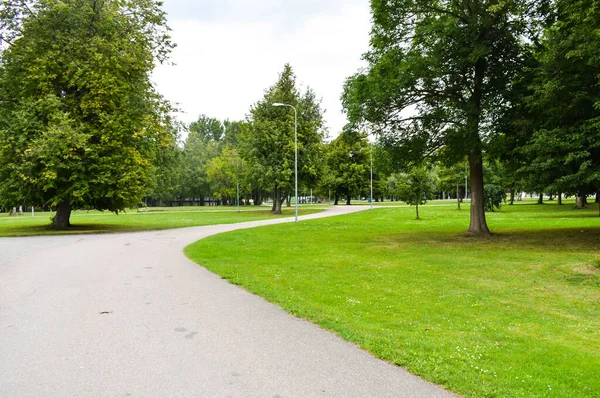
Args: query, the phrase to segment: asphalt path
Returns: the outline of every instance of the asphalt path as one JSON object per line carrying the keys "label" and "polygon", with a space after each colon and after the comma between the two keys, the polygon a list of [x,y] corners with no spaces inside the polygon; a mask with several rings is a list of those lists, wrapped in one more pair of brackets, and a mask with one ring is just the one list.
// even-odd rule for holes
{"label": "asphalt path", "polygon": [[[204,237],[232,230],[294,221],[287,218],[253,222],[135,233],[8,238],[0,238],[0,397],[391,397],[454,397],[450,393],[377,358],[310,323],[294,317],[263,299],[225,281],[187,259],[182,252],[185,246]],[[335,207],[324,212],[301,217],[303,220],[358,211],[362,207]]]}

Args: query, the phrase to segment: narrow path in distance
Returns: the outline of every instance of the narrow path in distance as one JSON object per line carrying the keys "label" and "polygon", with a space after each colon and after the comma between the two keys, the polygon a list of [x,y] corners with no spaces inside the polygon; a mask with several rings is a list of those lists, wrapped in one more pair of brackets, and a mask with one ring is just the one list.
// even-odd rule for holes
{"label": "narrow path in distance", "polygon": [[[131,233],[10,238],[0,238],[0,397],[119,397],[450,397],[454,396],[439,387],[426,382],[397,367],[374,358],[367,353],[310,323],[294,317],[261,298],[230,284],[187,259],[182,252],[185,246],[204,237],[232,230],[293,221],[288,218],[233,224]],[[341,206],[300,218],[305,220],[358,211],[366,208]]]}

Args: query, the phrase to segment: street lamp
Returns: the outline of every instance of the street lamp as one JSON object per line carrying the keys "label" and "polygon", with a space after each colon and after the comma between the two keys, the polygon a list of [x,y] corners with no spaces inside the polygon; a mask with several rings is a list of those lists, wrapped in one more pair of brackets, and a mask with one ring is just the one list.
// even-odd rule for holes
{"label": "street lamp", "polygon": [[370,178],[370,206],[371,204],[370,208],[373,209],[373,146],[371,141],[370,146],[371,163]]}
{"label": "street lamp", "polygon": [[291,105],[282,103],[273,103],[273,106],[280,107],[291,107],[294,111],[294,125],[295,147],[295,222],[298,222],[298,167],[297,169],[298,163],[298,156],[297,133],[297,111],[295,107]]}

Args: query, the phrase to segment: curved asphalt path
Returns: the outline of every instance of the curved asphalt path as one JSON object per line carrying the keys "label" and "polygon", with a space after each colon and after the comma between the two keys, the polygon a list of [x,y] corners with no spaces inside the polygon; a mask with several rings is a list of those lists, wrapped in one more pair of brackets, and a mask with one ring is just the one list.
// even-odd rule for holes
{"label": "curved asphalt path", "polygon": [[[376,359],[365,352],[308,322],[296,318],[261,298],[230,284],[187,259],[182,252],[186,245],[207,236],[231,230],[292,221],[288,218],[245,223],[134,233],[0,239],[0,397],[376,397],[449,397],[453,395],[408,373],[403,369]],[[302,217],[308,219],[358,211],[361,207],[336,207],[325,212]]]}

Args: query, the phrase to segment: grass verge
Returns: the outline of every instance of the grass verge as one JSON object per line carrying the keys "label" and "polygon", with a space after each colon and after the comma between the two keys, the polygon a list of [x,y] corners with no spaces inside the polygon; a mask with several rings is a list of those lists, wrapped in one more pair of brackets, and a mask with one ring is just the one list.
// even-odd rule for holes
{"label": "grass verge", "polygon": [[458,212],[452,204],[444,205],[423,206],[420,221],[414,220],[414,208],[379,209],[338,217],[237,231],[207,238],[185,248],[188,257],[231,282],[261,296],[300,317],[310,320],[388,361],[403,366],[433,382],[470,397],[600,397],[600,221],[595,208],[578,212],[571,206],[521,204],[503,207],[501,212],[488,213],[489,224],[495,234],[492,238],[474,238],[463,234],[468,225],[468,207]]}
{"label": "grass verge", "polygon": [[[73,211],[71,218],[72,227],[63,231],[53,230],[50,225],[50,218],[54,213],[35,213],[35,218],[28,214],[21,216],[0,215],[0,237],[15,236],[52,235],[94,233],[129,232],[134,231],[153,230],[197,226],[235,223],[273,218],[290,217],[294,214],[294,208],[284,208],[281,215],[274,215],[267,209],[244,209],[238,213],[234,209],[207,207],[201,208],[187,207],[185,211],[178,207],[171,211],[167,208],[146,212],[133,211],[119,214],[90,211]],[[312,208],[300,208],[299,214],[304,215],[322,211],[322,209]]]}

